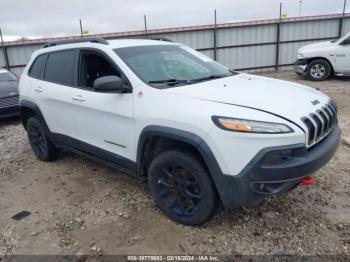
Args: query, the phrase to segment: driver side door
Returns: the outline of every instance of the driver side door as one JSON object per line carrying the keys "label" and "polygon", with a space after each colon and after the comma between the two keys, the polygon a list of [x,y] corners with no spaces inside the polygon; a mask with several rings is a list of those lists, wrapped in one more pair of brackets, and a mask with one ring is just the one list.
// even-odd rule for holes
{"label": "driver side door", "polygon": [[348,75],[350,75],[350,37],[342,41],[342,42],[341,44],[340,42],[335,51],[336,68],[336,72]]}

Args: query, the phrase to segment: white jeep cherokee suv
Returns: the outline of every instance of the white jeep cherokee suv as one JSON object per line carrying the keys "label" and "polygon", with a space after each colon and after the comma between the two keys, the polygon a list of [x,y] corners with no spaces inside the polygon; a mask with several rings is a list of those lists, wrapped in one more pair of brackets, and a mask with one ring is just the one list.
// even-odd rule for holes
{"label": "white jeep cherokee suv", "polygon": [[350,76],[350,32],[348,34],[339,39],[307,45],[303,47],[298,50],[298,56],[297,60],[294,65],[295,71],[298,75],[302,76],[314,81],[322,81],[328,79],[331,74],[334,74],[338,76]]}
{"label": "white jeep cherokee suv", "polygon": [[337,124],[337,107],[329,97],[314,89],[293,83],[235,72],[186,46],[166,41],[148,40],[108,40],[89,38],[70,42],[49,43],[33,54],[20,80],[20,95],[21,117],[34,153],[42,161],[53,161],[61,149],[69,150],[148,180],[149,186],[156,203],[165,214],[177,222],[190,225],[197,225],[209,220],[221,204],[225,207],[250,206],[271,195],[286,192],[313,178],[308,176],[324,165],[335,153],[340,135],[340,130]]}

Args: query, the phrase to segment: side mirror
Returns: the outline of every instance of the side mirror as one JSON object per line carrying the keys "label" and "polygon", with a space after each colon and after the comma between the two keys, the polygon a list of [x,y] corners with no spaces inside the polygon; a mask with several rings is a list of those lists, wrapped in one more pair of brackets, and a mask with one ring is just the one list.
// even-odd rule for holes
{"label": "side mirror", "polygon": [[107,76],[101,77],[96,79],[93,84],[93,88],[97,91],[101,92],[122,93],[128,92],[130,89],[124,82],[120,77],[113,75],[109,76]]}

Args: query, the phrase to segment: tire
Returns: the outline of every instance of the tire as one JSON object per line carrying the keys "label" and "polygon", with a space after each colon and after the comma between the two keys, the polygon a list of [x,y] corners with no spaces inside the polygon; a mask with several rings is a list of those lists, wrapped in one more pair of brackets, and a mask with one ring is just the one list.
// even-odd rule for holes
{"label": "tire", "polygon": [[55,160],[57,157],[58,150],[53,143],[49,137],[40,121],[35,117],[32,117],[28,119],[26,128],[29,142],[31,146],[32,150],[38,159],[39,159],[46,162]]}
{"label": "tire", "polygon": [[310,63],[307,67],[306,71],[308,79],[314,81],[323,81],[327,79],[328,79],[331,74],[332,70],[331,65],[326,61],[322,59],[317,59],[310,62]]}
{"label": "tire", "polygon": [[219,202],[215,187],[208,173],[199,160],[198,160],[189,153],[185,153],[177,151],[165,151],[156,156],[150,165],[148,181],[150,189],[157,205],[161,209],[163,213],[176,222],[187,225],[199,225],[204,223],[210,219],[216,212]]}

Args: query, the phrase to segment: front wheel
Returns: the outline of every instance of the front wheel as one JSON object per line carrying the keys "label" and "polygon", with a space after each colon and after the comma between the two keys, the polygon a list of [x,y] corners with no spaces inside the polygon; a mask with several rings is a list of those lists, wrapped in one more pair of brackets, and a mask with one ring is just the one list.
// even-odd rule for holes
{"label": "front wheel", "polygon": [[318,59],[311,61],[307,68],[306,71],[308,79],[312,80],[313,81],[323,81],[329,78],[330,75],[332,71],[331,66],[327,61],[321,59]]}
{"label": "front wheel", "polygon": [[158,207],[169,217],[173,220],[179,223],[189,225],[197,225],[202,224],[210,219],[216,212],[218,205],[218,197],[213,183],[208,173],[199,160],[190,153],[185,153],[177,151],[166,151],[158,155],[151,164],[149,170],[149,186]]}

